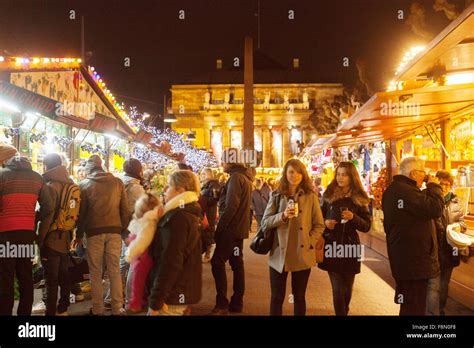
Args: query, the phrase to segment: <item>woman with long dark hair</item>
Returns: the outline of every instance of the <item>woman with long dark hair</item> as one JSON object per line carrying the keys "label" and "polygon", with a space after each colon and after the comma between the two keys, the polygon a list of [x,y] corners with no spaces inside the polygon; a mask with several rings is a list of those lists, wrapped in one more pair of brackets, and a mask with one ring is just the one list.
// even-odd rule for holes
{"label": "woman with long dark hair", "polygon": [[322,197],[322,213],[324,217],[326,227],[324,231],[325,244],[324,261],[317,266],[328,272],[332,287],[334,308],[336,315],[348,315],[355,275],[360,273],[360,264],[364,254],[357,231],[366,232],[370,231],[371,221],[368,206],[369,198],[363,187],[355,166],[350,162],[342,162],[337,166],[335,177],[328,186]]}
{"label": "woman with long dark hair", "polygon": [[294,315],[305,315],[306,309],[305,295],[308,281],[312,267],[316,265],[316,249],[321,247],[324,224],[318,197],[313,190],[313,185],[302,162],[297,159],[291,159],[285,164],[279,186],[271,195],[262,220],[262,228],[267,230],[276,228],[274,243],[269,255],[271,295],[270,315],[282,315],[282,309],[285,296],[287,276],[291,271],[292,283],[292,292],[294,299]]}

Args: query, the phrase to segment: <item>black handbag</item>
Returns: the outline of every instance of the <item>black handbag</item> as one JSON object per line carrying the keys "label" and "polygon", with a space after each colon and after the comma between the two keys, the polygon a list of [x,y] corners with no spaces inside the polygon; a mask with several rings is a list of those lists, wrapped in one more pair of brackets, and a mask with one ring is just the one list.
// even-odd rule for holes
{"label": "black handbag", "polygon": [[[270,229],[265,231],[261,225],[255,237],[252,240],[250,244],[250,249],[257,254],[265,255],[269,253],[273,246],[275,236],[277,228]],[[279,208],[280,202],[280,195],[278,195],[276,201],[277,213]]]}

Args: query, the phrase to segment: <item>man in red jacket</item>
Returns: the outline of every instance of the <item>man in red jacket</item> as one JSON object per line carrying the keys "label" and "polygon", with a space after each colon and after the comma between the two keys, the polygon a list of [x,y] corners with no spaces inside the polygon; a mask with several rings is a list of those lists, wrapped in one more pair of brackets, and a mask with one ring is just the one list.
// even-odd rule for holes
{"label": "man in red jacket", "polygon": [[[33,300],[33,284],[31,255],[27,252],[33,250],[32,246],[35,240],[36,223],[38,220],[46,224],[51,224],[53,217],[54,209],[49,191],[41,175],[33,171],[30,162],[26,158],[15,156],[8,160],[0,170],[0,298],[0,315],[12,315],[14,300],[14,279],[16,274],[20,290],[20,303],[17,311],[17,315],[31,315]],[[36,214],[35,209],[38,201],[40,205],[40,211]]]}

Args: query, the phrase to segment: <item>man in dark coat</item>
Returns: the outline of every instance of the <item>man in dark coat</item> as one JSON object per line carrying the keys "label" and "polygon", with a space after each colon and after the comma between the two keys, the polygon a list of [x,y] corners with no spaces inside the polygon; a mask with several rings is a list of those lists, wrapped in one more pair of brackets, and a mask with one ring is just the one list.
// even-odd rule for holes
{"label": "man in dark coat", "polygon": [[387,237],[388,253],[392,274],[396,281],[396,287],[395,302],[401,304],[400,315],[425,315],[428,280],[437,277],[440,271],[438,260],[438,249],[434,219],[441,217],[444,207],[444,200],[442,196],[442,191],[437,178],[429,176],[426,190],[420,190],[426,175],[423,161],[415,157],[404,158],[400,165],[400,175],[394,176],[393,181],[383,194],[382,207],[384,214],[384,226]]}
{"label": "man in dark coat", "polygon": [[[213,274],[216,285],[216,305],[211,314],[218,315],[225,315],[229,312],[241,313],[243,309],[243,298],[245,287],[245,280],[243,260],[243,240],[249,237],[250,219],[250,209],[253,175],[251,170],[239,162],[239,150],[230,148],[223,152],[223,170],[231,175],[221,193],[219,204],[219,219],[215,234],[216,248],[211,261]],[[229,303],[227,296],[227,281],[225,265],[228,260],[233,272],[233,287],[234,293]]]}

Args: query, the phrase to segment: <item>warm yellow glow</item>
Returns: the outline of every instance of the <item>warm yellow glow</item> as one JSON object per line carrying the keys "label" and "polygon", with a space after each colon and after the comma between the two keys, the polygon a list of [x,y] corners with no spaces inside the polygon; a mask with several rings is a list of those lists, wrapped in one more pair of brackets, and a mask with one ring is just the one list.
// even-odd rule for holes
{"label": "warm yellow glow", "polygon": [[453,85],[470,83],[474,83],[474,72],[467,72],[465,73],[460,73],[450,74],[446,75],[446,80],[445,84],[448,85]]}
{"label": "warm yellow glow", "polygon": [[5,60],[3,56],[0,56],[0,62],[3,62]]}
{"label": "warm yellow glow", "polygon": [[33,58],[33,62],[34,64],[38,64],[40,61],[40,59],[38,58]]}

